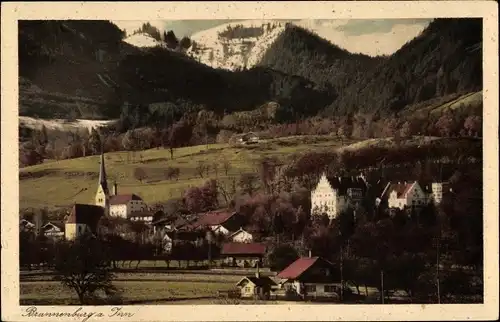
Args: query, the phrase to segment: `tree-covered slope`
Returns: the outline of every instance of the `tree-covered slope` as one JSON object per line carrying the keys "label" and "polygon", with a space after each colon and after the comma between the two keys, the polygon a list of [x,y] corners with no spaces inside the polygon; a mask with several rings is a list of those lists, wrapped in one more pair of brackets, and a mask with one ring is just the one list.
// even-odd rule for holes
{"label": "tree-covered slope", "polygon": [[324,111],[323,115],[345,115],[358,112],[373,112],[392,113],[397,112],[409,105],[453,93],[463,93],[482,90],[482,19],[436,19],[420,34],[389,57],[370,57],[358,54],[353,54],[336,46],[314,34],[302,28],[289,24],[285,30],[269,48],[259,65],[287,73],[303,77],[335,93],[335,99]]}
{"label": "tree-covered slope", "polygon": [[342,90],[361,77],[365,71],[384,59],[380,57],[374,58],[360,54],[353,54],[335,45],[313,33],[303,28],[291,24],[287,24],[286,28],[271,46],[267,50],[259,64],[260,66],[264,66],[290,74],[304,77],[324,87],[331,87],[340,94]]}
{"label": "tree-covered slope", "polygon": [[375,68],[368,71],[345,89],[346,95],[340,95],[327,111],[330,113],[343,114],[353,111],[372,112],[377,111],[393,113],[399,111],[409,105],[453,93],[464,93],[482,90],[482,19],[435,19],[420,35],[409,42],[387,59],[379,63]]}

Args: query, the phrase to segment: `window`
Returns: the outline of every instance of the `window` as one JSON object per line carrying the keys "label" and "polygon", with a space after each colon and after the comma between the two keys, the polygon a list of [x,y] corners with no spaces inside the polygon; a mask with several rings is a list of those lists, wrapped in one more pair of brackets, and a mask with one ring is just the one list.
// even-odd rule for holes
{"label": "window", "polygon": [[247,286],[244,288],[245,293],[251,293],[252,292],[251,287]]}
{"label": "window", "polygon": [[336,286],[332,285],[325,285],[324,288],[324,292],[329,293],[335,293],[337,290]]}
{"label": "window", "polygon": [[316,285],[306,285],[305,287],[305,291],[309,293],[310,292],[316,292]]}

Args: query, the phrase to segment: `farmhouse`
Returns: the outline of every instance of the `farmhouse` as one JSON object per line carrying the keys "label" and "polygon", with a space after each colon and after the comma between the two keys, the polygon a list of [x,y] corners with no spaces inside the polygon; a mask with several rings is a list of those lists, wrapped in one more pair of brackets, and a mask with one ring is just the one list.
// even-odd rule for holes
{"label": "farmhouse", "polygon": [[324,172],[318,183],[311,193],[311,206],[312,215],[318,215],[327,214],[330,219],[336,218],[339,214],[350,206],[354,206],[358,203],[362,201],[367,189],[367,183],[363,176],[353,177],[327,177]]}
{"label": "farmhouse", "polygon": [[414,181],[415,182],[407,182],[389,183],[386,187],[382,194],[382,198],[387,198],[387,203],[389,209],[394,208],[403,209],[407,207],[421,207],[427,204],[429,199],[426,192],[422,189],[418,182]]}
{"label": "farmhouse", "polygon": [[228,239],[233,242],[245,243],[249,243],[253,242],[253,235],[250,233],[240,228],[239,230],[235,232],[228,236]]}
{"label": "farmhouse", "polygon": [[338,295],[338,284],[340,280],[337,275],[336,269],[331,262],[319,257],[303,257],[298,259],[287,267],[276,276],[281,279],[280,287],[287,292],[297,295],[303,298],[336,298]]}
{"label": "farmhouse", "polygon": [[258,243],[238,243],[230,242],[222,245],[221,256],[225,258],[225,263],[230,266],[247,267],[255,267],[262,264],[262,260],[265,255],[266,251],[266,245]]}
{"label": "farmhouse", "polygon": [[59,223],[49,222],[44,225],[41,228],[43,232],[46,237],[56,239],[63,238],[64,236],[64,232],[61,225]]}
{"label": "farmhouse", "polygon": [[241,298],[249,298],[262,299],[266,300],[270,298],[272,288],[278,286],[270,277],[266,276],[261,276],[258,267],[255,276],[247,276],[242,278],[236,285],[240,292]]}
{"label": "farmhouse", "polygon": [[226,235],[226,236],[240,227],[241,227],[241,220],[240,216],[236,213],[225,210],[218,210],[205,213],[200,215],[192,222],[182,227],[183,229],[188,230],[208,229],[212,230],[215,234]]}
{"label": "farmhouse", "polygon": [[[156,220],[154,220],[151,224],[153,227],[153,233],[163,233],[169,231],[173,231],[178,230],[189,223],[186,220],[179,216],[170,216],[166,217],[164,214],[163,216],[161,216]],[[155,218],[155,216],[152,217]]]}
{"label": "farmhouse", "polygon": [[69,214],[66,218],[65,223],[65,239],[72,240],[87,233],[97,234],[97,230],[99,221],[104,215],[104,208],[100,206],[95,205],[81,204],[75,204],[72,208]]}

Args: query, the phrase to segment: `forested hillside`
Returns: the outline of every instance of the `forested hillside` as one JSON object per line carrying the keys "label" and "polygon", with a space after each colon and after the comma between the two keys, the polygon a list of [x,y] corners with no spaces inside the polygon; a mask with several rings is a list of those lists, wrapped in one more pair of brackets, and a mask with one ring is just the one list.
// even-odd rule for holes
{"label": "forested hillside", "polygon": [[379,57],[375,58],[360,54],[353,54],[335,45],[313,33],[300,27],[291,24],[287,24],[285,30],[268,49],[259,64],[292,75],[298,75],[306,78],[321,86],[345,95],[342,90],[363,77],[364,73],[379,62],[387,60],[383,57]]}
{"label": "forested hillside", "polygon": [[[124,32],[110,22],[60,21],[25,21],[20,24],[20,72],[22,87],[30,89],[21,93],[21,114],[49,116],[53,116],[102,117],[119,117],[125,102],[141,108],[137,111],[147,124],[149,103],[169,103],[181,111],[207,109],[218,113],[251,110],[271,100],[280,103],[278,121],[287,122],[317,114],[341,116],[358,112],[369,113],[377,112],[388,113],[400,112],[406,106],[451,94],[481,90],[482,28],[481,19],[437,19],[420,35],[389,57],[372,57],[350,53],[301,28],[289,25],[266,52],[259,67],[236,72],[214,69],[195,61],[181,52],[173,52],[163,48],[137,49],[123,42]],[[37,92],[62,94],[65,98],[64,108],[37,98]],[[84,97],[90,103],[68,104],[71,100],[77,101]]]}
{"label": "forested hillside", "polygon": [[[120,64],[119,73],[125,100],[134,106],[139,106],[145,113],[138,113],[147,118],[147,110],[152,103],[169,102],[182,112],[206,109],[220,115],[236,111],[251,110],[269,101],[277,101],[283,107],[278,116],[281,121],[291,121],[296,115],[288,112],[288,106],[296,106],[295,110],[298,116],[310,116],[315,114],[332,99],[327,93],[316,90],[313,83],[302,78],[289,75],[263,68],[257,68],[235,72],[213,69],[197,62],[184,55],[159,48],[155,48],[139,54],[128,55]],[[151,115],[156,121],[160,115]],[[141,124],[148,124],[147,120]]]}
{"label": "forested hillside", "polygon": [[[132,122],[137,126],[145,124],[162,112],[157,110],[155,115],[149,113],[149,103],[168,103],[183,115],[188,111],[207,109],[219,113],[246,110],[251,110],[269,101],[278,101],[284,108],[278,115],[282,121],[289,121],[296,117],[313,115],[330,102],[331,98],[327,93],[316,90],[314,84],[302,78],[262,68],[233,72],[211,68],[194,60],[180,52],[174,52],[164,48],[137,49],[122,42],[123,32],[109,22],[99,22],[96,26],[89,22],[76,22],[56,21],[46,22],[31,21],[20,23],[20,70],[22,89],[20,97],[22,115],[50,117],[117,117],[128,111],[123,108],[126,102],[136,114],[124,116],[139,119]],[[41,98],[49,94],[57,94],[65,99],[49,103]],[[95,105],[82,104],[68,104],[68,100],[79,101],[81,97]],[[288,113],[292,105],[294,113]]]}
{"label": "forested hillside", "polygon": [[19,65],[20,87],[20,114],[28,116],[71,118],[79,117],[88,118],[99,118],[116,117],[119,113],[119,107],[122,101],[116,85],[117,80],[116,72],[121,56],[137,49],[121,41],[126,34],[112,23],[107,21],[19,21]]}
{"label": "forested hillside", "polygon": [[287,73],[301,76],[323,87],[331,87],[330,91],[335,93],[336,98],[323,112],[323,116],[334,115],[339,116],[358,112],[371,113],[378,111],[387,114],[398,112],[410,105],[454,93],[463,93],[482,90],[482,19],[435,19],[421,34],[410,41],[391,56],[372,58],[364,55],[352,54],[301,28],[289,25],[267,52],[259,65]]}
{"label": "forested hillside", "polygon": [[463,93],[482,90],[482,19],[437,19],[429,25],[423,33],[408,43],[386,60],[345,89],[345,93],[357,93],[353,95],[343,95],[329,107],[328,112],[344,113],[355,110],[368,111],[381,111],[396,112],[402,110],[405,106],[454,93]]}

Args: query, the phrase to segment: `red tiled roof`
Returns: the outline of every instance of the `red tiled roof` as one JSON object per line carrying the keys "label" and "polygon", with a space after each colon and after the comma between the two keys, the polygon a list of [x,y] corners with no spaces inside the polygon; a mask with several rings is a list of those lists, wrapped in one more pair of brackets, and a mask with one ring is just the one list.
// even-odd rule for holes
{"label": "red tiled roof", "polygon": [[392,193],[392,191],[396,191],[397,193],[397,197],[400,198],[404,197],[409,190],[410,190],[414,183],[415,182],[409,182],[405,183],[391,183],[388,188],[387,191],[388,194]]}
{"label": "red tiled roof", "polygon": [[224,255],[264,255],[266,251],[266,245],[258,243],[225,243],[222,247],[221,254]]}
{"label": "red tiled roof", "polygon": [[125,204],[132,200],[141,200],[143,199],[134,194],[123,194],[119,195],[115,195],[110,197],[110,205],[114,205]]}
{"label": "red tiled roof", "polygon": [[320,257],[303,257],[298,259],[287,267],[276,276],[283,279],[296,279],[312,266],[319,258]]}
{"label": "red tiled roof", "polygon": [[99,206],[86,204],[75,204],[71,210],[70,215],[66,218],[66,223],[71,224],[86,224],[93,231],[95,231],[98,223],[101,217],[104,216],[104,208]]}
{"label": "red tiled roof", "polygon": [[194,222],[189,225],[192,228],[196,228],[204,226],[211,226],[222,225],[234,215],[235,215],[235,212],[229,212],[225,210],[220,210],[222,211],[215,211],[204,213],[206,214],[201,214]]}

